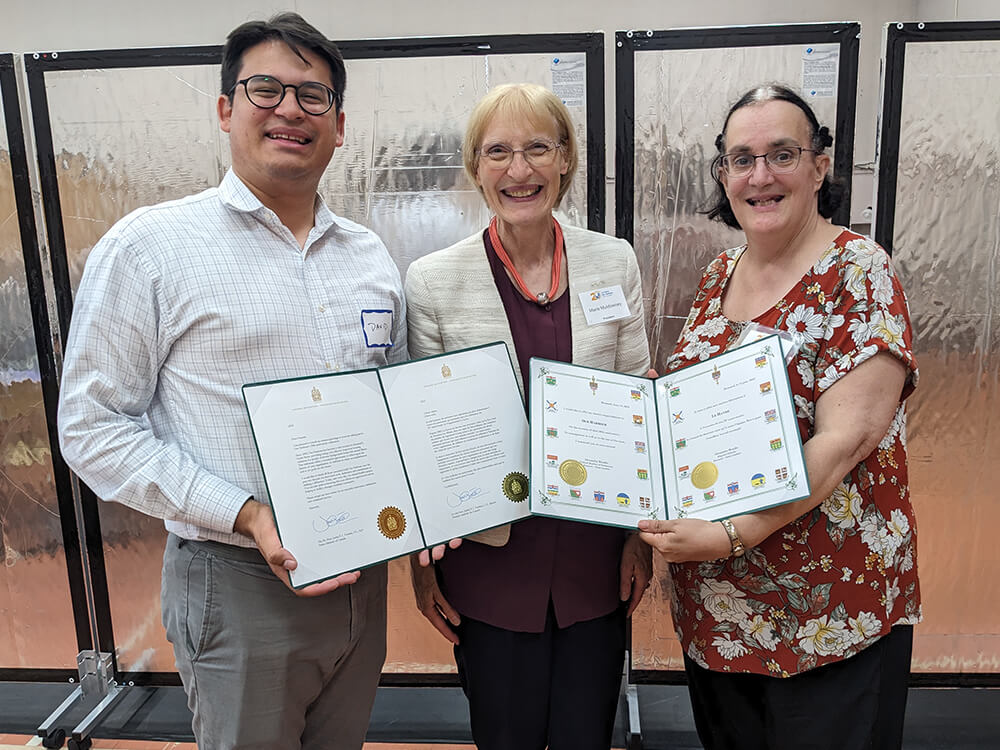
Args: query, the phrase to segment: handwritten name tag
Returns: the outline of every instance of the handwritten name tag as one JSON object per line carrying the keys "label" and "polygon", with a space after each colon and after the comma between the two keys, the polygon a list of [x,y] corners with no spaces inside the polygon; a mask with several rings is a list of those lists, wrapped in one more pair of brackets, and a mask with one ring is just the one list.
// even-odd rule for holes
{"label": "handwritten name tag", "polygon": [[370,309],[361,311],[361,324],[367,348],[382,347],[390,347],[394,344],[391,339],[393,319],[393,310],[384,310]]}
{"label": "handwritten name tag", "polygon": [[609,322],[627,317],[631,314],[621,285],[615,285],[610,287],[583,292],[579,294],[586,320],[588,325],[595,325]]}

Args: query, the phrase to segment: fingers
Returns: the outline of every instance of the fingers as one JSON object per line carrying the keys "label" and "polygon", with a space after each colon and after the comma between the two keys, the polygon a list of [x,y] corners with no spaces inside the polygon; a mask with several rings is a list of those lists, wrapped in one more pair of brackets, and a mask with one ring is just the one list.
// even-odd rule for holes
{"label": "fingers", "polygon": [[419,610],[438,632],[453,644],[459,644],[459,639],[453,628],[458,626],[461,621],[459,613],[453,608],[440,591],[435,581],[425,581],[419,591],[415,591]]}
{"label": "fingers", "polygon": [[[361,574],[359,570],[354,572],[345,573],[335,577],[306,587],[301,589],[293,589],[295,594],[302,597],[313,597],[325,595],[343,586],[355,583],[359,580]],[[291,588],[286,576],[286,584]]]}
{"label": "fingers", "polygon": [[638,606],[650,585],[652,576],[651,569],[644,566],[638,566],[635,570],[634,578],[626,614],[627,616],[631,616]]}
{"label": "fingers", "polygon": [[640,584],[638,580],[633,582],[631,594],[629,598],[626,610],[626,617],[630,617],[637,608],[643,597],[648,586],[648,583],[644,584]]}
{"label": "fingers", "polygon": [[461,618],[459,614],[442,595],[439,590],[435,598],[435,603],[438,609],[451,625],[457,627],[461,622]]}
{"label": "fingers", "polygon": [[666,534],[661,533],[656,533],[652,532],[640,531],[639,536],[640,539],[662,555],[666,556],[667,544]]}
{"label": "fingers", "polygon": [[460,644],[458,636],[441,613],[437,608],[433,607],[426,611],[421,610],[424,615],[436,630],[451,643],[456,645]]}
{"label": "fingers", "polygon": [[652,379],[658,378],[658,374],[656,370],[652,368],[650,368],[647,372],[646,377]]}
{"label": "fingers", "polygon": [[638,527],[641,531],[655,533],[664,533],[673,530],[675,522],[668,520],[663,520],[643,519],[638,522]]}
{"label": "fingers", "polygon": [[632,589],[633,585],[631,568],[626,569],[626,566],[623,565],[620,575],[619,599],[623,602],[628,601],[632,593]]}
{"label": "fingers", "polygon": [[463,543],[461,538],[450,539],[446,544],[440,544],[428,549],[421,550],[417,556],[418,564],[424,567],[430,565],[432,561],[438,561],[442,559],[447,549],[456,549]]}

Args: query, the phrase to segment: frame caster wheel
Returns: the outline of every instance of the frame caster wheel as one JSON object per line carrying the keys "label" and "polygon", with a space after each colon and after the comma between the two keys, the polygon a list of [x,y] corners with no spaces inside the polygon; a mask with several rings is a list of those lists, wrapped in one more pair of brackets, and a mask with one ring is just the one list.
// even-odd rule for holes
{"label": "frame caster wheel", "polygon": [[63,728],[58,728],[43,738],[42,737],[41,746],[45,748],[61,748],[65,742],[66,736],[66,732]]}
{"label": "frame caster wheel", "polygon": [[91,738],[87,737],[79,740],[70,739],[67,746],[69,750],[90,750],[92,743]]}

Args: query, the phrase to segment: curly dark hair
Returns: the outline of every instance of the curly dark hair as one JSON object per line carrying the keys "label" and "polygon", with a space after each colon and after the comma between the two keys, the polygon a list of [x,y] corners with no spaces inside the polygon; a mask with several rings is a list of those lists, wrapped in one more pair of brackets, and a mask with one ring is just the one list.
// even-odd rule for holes
{"label": "curly dark hair", "polygon": [[[704,213],[711,219],[718,220],[733,228],[741,229],[732,209],[719,175],[720,159],[724,152],[726,131],[730,118],[736,111],[752,104],[774,100],[789,102],[799,108],[805,116],[810,127],[812,148],[821,153],[834,143],[828,127],[820,125],[811,107],[794,91],[782,84],[764,84],[749,90],[734,103],[727,113],[722,131],[716,138],[715,145],[719,155],[712,163],[712,177],[716,184],[716,196],[714,204]],[[817,211],[825,218],[831,218],[842,204],[846,193],[846,186],[843,180],[828,172],[817,195]]]}
{"label": "curly dark hair", "polygon": [[284,12],[275,15],[266,21],[249,21],[235,28],[228,36],[222,52],[221,75],[221,93],[229,97],[231,102],[237,79],[245,52],[263,42],[273,40],[280,40],[305,62],[301,49],[305,49],[323,59],[330,67],[337,114],[341,111],[346,87],[346,68],[341,52],[335,44],[295,12]]}

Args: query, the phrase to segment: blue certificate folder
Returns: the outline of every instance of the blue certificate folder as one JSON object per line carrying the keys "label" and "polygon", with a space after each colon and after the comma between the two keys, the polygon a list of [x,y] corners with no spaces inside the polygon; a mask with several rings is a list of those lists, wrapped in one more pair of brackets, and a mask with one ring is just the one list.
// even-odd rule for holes
{"label": "blue certificate folder", "polygon": [[639,520],[691,517],[716,520],[801,499],[811,494],[780,337],[772,335],[654,379],[532,358],[530,377],[531,469],[530,502],[532,514],[634,528]]}
{"label": "blue certificate folder", "polygon": [[299,567],[289,575],[293,587],[299,588],[459,537],[465,537],[527,516],[528,424],[506,345],[500,342],[376,369],[246,384],[243,393],[266,487],[281,542],[296,558]]}

